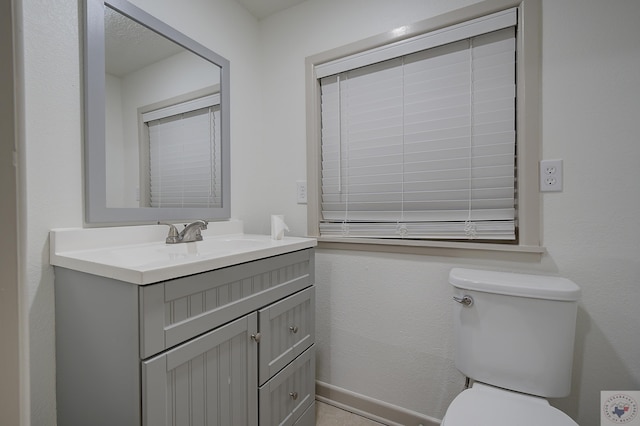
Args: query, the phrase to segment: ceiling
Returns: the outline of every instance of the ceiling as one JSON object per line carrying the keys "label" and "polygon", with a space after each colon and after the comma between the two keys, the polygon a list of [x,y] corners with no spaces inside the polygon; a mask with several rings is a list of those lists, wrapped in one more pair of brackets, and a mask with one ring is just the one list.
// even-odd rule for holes
{"label": "ceiling", "polygon": [[262,19],[288,8],[299,4],[307,0],[235,0],[241,4],[253,15],[258,19]]}
{"label": "ceiling", "polygon": [[[182,48],[107,7],[105,16],[107,29],[106,34],[107,73],[117,76],[122,76],[142,67],[166,58],[184,50]],[[307,0],[235,0],[241,4],[254,16],[258,19],[262,19],[288,8],[299,4]]]}
{"label": "ceiling", "polygon": [[146,66],[184,51],[184,49],[178,45],[108,7],[105,7],[105,64],[107,74],[121,77]]}

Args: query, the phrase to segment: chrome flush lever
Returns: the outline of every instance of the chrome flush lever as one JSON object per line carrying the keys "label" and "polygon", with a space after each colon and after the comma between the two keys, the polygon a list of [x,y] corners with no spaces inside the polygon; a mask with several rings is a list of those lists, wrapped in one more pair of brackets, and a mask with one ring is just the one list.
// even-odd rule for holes
{"label": "chrome flush lever", "polygon": [[472,297],[468,295],[466,295],[461,298],[459,297],[453,296],[453,300],[465,306],[466,307],[470,307],[473,305],[474,301]]}

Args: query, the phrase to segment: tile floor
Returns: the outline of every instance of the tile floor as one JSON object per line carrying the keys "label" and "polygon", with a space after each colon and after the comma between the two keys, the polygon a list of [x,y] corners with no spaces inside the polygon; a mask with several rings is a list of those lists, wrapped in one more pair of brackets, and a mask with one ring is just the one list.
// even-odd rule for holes
{"label": "tile floor", "polygon": [[328,404],[316,401],[316,426],[381,426],[382,424],[363,417],[338,408]]}

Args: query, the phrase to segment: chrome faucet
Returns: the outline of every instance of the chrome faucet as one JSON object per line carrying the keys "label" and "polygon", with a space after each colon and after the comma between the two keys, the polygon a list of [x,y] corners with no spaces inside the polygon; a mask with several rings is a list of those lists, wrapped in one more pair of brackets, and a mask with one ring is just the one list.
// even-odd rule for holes
{"label": "chrome faucet", "polygon": [[204,220],[197,220],[194,222],[186,225],[182,231],[178,233],[177,228],[172,224],[159,222],[157,223],[170,226],[168,235],[166,239],[166,243],[169,244],[183,243],[203,240],[201,233],[201,230],[207,229],[208,222]]}
{"label": "chrome faucet", "polygon": [[207,228],[208,222],[204,220],[197,220],[187,225],[186,224],[184,229],[179,233],[180,242],[202,241],[201,230],[206,230]]}

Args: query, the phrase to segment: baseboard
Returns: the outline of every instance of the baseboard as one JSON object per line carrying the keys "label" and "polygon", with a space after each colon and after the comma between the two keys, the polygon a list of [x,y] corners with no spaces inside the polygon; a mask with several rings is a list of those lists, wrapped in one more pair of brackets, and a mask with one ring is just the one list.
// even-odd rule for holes
{"label": "baseboard", "polygon": [[437,419],[378,400],[337,387],[320,381],[316,381],[316,399],[320,401],[354,413],[380,423],[390,426],[439,426],[442,422]]}

